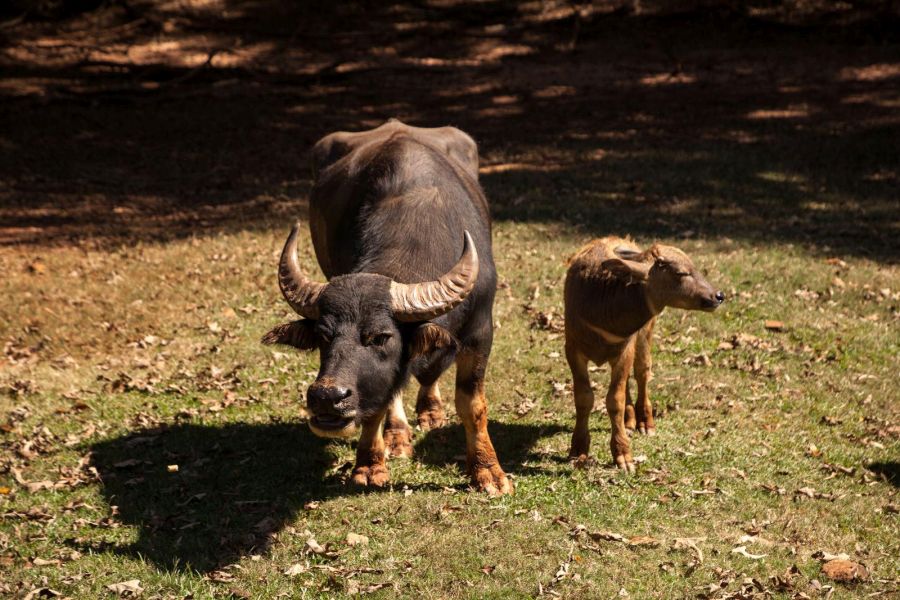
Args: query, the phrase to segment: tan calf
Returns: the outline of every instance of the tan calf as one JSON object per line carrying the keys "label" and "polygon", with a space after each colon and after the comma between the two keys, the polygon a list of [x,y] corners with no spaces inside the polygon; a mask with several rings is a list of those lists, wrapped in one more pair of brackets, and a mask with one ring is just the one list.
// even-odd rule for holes
{"label": "tan calf", "polygon": [[[695,267],[689,257],[677,248],[656,244],[644,252],[629,240],[616,237],[607,237],[590,242],[571,259],[565,283],[565,313],[566,357],[572,372],[576,410],[576,424],[571,443],[570,457],[587,457],[590,444],[589,419],[594,403],[588,372],[588,363],[610,363],[611,377],[606,404],[612,428],[610,447],[616,466],[630,472],[635,470],[627,432],[636,430],[652,436],[656,431],[647,387],[651,374],[651,351],[652,333],[656,318],[666,306],[691,310],[714,311],[724,300],[724,293],[715,290]],[[632,403],[627,383],[633,367],[637,387],[637,402]]]}

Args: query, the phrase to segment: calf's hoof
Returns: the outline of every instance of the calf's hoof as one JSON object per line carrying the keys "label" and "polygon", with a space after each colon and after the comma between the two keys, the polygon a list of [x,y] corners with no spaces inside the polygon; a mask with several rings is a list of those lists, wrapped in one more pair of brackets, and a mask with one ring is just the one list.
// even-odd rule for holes
{"label": "calf's hoof", "polygon": [[440,409],[436,410],[429,410],[421,412],[417,416],[417,421],[419,428],[423,431],[427,431],[440,428],[444,426],[446,422],[443,410]]}
{"label": "calf's hoof", "polygon": [[639,433],[649,436],[655,436],[657,432],[655,426],[651,425],[647,425],[646,423],[640,423],[637,429]]}
{"label": "calf's hoof", "polygon": [[472,485],[479,491],[485,492],[492,497],[514,493],[514,486],[498,464],[490,467],[480,467],[475,470],[472,476]]}
{"label": "calf's hoof", "polygon": [[372,465],[370,466],[356,466],[352,474],[351,484],[364,487],[370,487],[382,488],[390,481],[389,473],[384,465]]}
{"label": "calf's hoof", "polygon": [[614,456],[614,459],[617,469],[621,470],[628,473],[633,473],[636,471],[636,467],[632,457],[629,453],[628,455],[622,455]]}
{"label": "calf's hoof", "polygon": [[385,429],[383,435],[385,443],[387,455],[391,457],[408,458],[412,457],[413,453],[412,438],[412,430],[408,427],[393,429]]}

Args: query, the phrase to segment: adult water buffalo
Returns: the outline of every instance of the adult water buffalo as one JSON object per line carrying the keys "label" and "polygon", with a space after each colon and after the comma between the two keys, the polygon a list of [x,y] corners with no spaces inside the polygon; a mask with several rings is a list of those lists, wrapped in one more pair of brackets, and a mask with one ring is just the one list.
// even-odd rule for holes
{"label": "adult water buffalo", "polygon": [[392,120],[369,132],[336,132],[319,140],[312,150],[315,182],[310,201],[310,229],[316,257],[329,283],[318,283],[306,275],[297,258],[298,223],[287,239],[277,274],[284,298],[303,319],[277,326],[265,336],[263,342],[288,344],[304,350],[320,349],[320,372],[306,393],[312,431],[323,437],[348,437],[362,428],[352,483],[382,487],[389,479],[384,455],[412,455],[411,432],[403,408],[401,391],[411,374],[421,383],[416,406],[419,424],[425,429],[443,424],[443,412],[437,381],[454,360],[457,364],[455,406],[466,432],[468,468],[474,486],[491,494],[512,493],[512,485],[501,468],[488,433],[484,378],[492,343],[492,307],[497,283],[491,248],[491,224],[486,200],[478,182],[478,149],[470,137],[456,128],[417,128]]}

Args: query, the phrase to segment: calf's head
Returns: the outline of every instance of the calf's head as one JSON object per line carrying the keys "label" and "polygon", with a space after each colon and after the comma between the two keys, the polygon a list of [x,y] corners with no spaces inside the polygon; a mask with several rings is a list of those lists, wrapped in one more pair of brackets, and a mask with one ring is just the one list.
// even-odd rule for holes
{"label": "calf's head", "polygon": [[316,434],[326,437],[346,437],[352,435],[360,423],[386,409],[394,393],[406,380],[409,360],[437,349],[456,345],[452,335],[442,327],[428,321],[447,313],[463,301],[473,288],[478,274],[478,256],[471,238],[466,231],[462,256],[454,267],[437,280],[411,284],[398,283],[385,276],[371,273],[357,273],[334,277],[327,283],[313,282],[302,273],[297,256],[298,223],[293,229],[284,247],[279,266],[279,283],[285,299],[303,319],[277,326],[265,335],[262,342],[287,344],[303,350],[320,349],[320,370],[316,380],[307,390],[307,405],[311,414],[310,426]]}
{"label": "calf's head", "polygon": [[667,306],[690,310],[713,311],[725,301],[724,293],[715,289],[697,269],[689,257],[676,247],[655,244],[643,253],[622,245],[614,250],[619,258],[605,261],[604,266],[616,271],[625,272],[632,277],[645,281],[647,296],[654,309],[658,311]]}

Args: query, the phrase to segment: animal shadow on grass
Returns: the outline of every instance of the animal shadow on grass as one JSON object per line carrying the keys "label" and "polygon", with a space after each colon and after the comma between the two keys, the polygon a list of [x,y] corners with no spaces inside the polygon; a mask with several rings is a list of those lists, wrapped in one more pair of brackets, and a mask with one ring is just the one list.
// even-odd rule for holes
{"label": "animal shadow on grass", "polygon": [[870,464],[867,468],[871,471],[878,474],[895,487],[900,487],[900,462],[894,461],[884,461]]}
{"label": "animal shadow on grass", "polygon": [[118,507],[118,517],[123,523],[139,527],[139,538],[131,544],[112,548],[114,552],[143,557],[165,569],[208,571],[232,562],[245,554],[264,552],[273,536],[309,501],[350,493],[335,473],[328,476],[334,460],[328,449],[328,441],[316,437],[304,423],[267,423],[212,426],[188,424],[144,430],[93,445],[93,462],[103,481],[102,492],[110,505]]}
{"label": "animal shadow on grass", "polygon": [[[489,433],[502,467],[511,474],[520,475],[546,473],[547,469],[532,463],[542,462],[547,458],[546,454],[533,450],[539,439],[553,436],[569,430],[561,424],[509,423],[490,421],[488,425]],[[416,443],[416,459],[432,465],[440,466],[458,463],[465,472],[465,452],[466,444],[464,426],[459,423],[430,431]]]}

